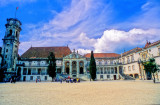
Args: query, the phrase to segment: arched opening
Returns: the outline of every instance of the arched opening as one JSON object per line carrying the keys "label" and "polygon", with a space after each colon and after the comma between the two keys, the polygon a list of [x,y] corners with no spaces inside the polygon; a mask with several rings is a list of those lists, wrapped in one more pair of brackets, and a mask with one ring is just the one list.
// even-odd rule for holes
{"label": "arched opening", "polygon": [[139,75],[137,74],[135,74],[135,78],[139,78]]}
{"label": "arched opening", "polygon": [[133,77],[133,75],[131,73],[129,76]]}
{"label": "arched opening", "polygon": [[65,63],[65,71],[68,75],[69,73],[69,64],[70,66],[69,61],[68,61],[66,62]]}
{"label": "arched opening", "polygon": [[69,74],[69,67],[66,67],[66,73]]}
{"label": "arched opening", "polygon": [[79,62],[80,74],[83,74],[84,72],[83,68],[84,70],[84,62],[82,61]]}
{"label": "arched opening", "polygon": [[78,62],[74,61],[72,63],[72,74],[77,74],[77,66],[76,68],[77,64],[76,63]]}
{"label": "arched opening", "polygon": [[81,74],[85,73],[83,71],[83,67],[80,67],[80,74]]}

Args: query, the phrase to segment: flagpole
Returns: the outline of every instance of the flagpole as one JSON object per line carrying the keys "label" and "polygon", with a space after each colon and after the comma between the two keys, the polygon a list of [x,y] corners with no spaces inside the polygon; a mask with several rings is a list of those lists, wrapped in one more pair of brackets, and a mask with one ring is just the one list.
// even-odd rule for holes
{"label": "flagpole", "polygon": [[15,16],[16,19],[16,14],[19,7],[16,7]]}

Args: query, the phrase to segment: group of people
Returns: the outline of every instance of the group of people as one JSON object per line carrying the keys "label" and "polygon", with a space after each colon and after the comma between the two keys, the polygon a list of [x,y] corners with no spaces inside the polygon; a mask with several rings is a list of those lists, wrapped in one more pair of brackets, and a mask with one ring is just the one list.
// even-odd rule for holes
{"label": "group of people", "polygon": [[75,79],[71,78],[67,78],[66,81],[66,83],[73,83],[80,82],[80,79],[78,78],[73,78]]}
{"label": "group of people", "polygon": [[36,84],[38,81],[41,82],[41,79],[37,79],[36,77]]}

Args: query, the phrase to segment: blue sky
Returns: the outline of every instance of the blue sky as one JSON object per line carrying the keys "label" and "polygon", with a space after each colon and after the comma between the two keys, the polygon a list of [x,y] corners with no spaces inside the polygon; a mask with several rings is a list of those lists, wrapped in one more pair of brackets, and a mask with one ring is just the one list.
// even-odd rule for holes
{"label": "blue sky", "polygon": [[[90,50],[94,50],[94,52],[103,52],[108,53],[112,52],[117,53],[121,53],[125,50],[126,51],[136,47],[144,47],[147,39],[152,42],[160,40],[160,6],[160,0],[0,0],[0,39],[4,38],[5,30],[5,24],[7,18],[14,18],[16,7],[20,7],[17,11],[17,17],[22,23],[22,29],[20,37],[20,42],[19,53],[21,54],[25,52],[29,48],[32,46],[34,47],[53,46],[69,46],[71,50],[76,49],[82,54],[90,52]],[[0,46],[3,44],[1,39]]]}

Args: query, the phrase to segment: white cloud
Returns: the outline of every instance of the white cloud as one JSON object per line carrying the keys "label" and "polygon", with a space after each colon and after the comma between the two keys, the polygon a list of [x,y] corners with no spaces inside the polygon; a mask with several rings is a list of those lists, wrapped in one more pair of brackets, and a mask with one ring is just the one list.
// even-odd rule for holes
{"label": "white cloud", "polygon": [[[128,47],[135,47],[145,45],[146,39],[154,41],[160,39],[159,35],[160,31],[158,22],[160,22],[158,15],[159,7],[154,7],[149,4],[142,6],[142,9],[146,8],[148,9],[143,10],[141,15],[134,16],[122,23],[117,23],[113,25],[108,24],[112,21],[112,15],[113,11],[109,4],[104,4],[99,1],[94,2],[94,0],[72,0],[71,6],[66,8],[60,13],[54,13],[54,9],[52,14],[56,15],[54,18],[47,22],[36,25],[30,25],[28,33],[26,33],[22,36],[29,36],[30,38],[20,44],[21,53],[25,52],[31,45],[34,46],[65,46],[69,45],[70,49],[78,49],[81,54],[87,53],[93,50],[96,52],[115,52],[119,49],[122,49]],[[129,31],[119,30],[123,28],[125,29],[128,28],[129,26]],[[111,26],[114,29],[110,29]],[[106,30],[107,26],[109,28]]]}
{"label": "white cloud", "polygon": [[79,49],[77,50],[79,54],[83,55],[89,53],[91,53],[91,50],[85,49]]}
{"label": "white cloud", "polygon": [[87,46],[92,47],[90,46],[94,47],[94,52],[115,52],[119,47],[124,48],[126,48],[128,46],[140,46],[140,45],[144,46],[147,38],[148,39],[151,41],[157,41],[160,37],[159,35],[160,29],[150,29],[146,30],[140,29],[134,29],[136,28],[132,29],[126,32],[126,31],[117,30],[111,29],[113,30],[108,30],[104,31],[103,36],[102,34],[101,38],[96,39],[91,39],[87,37],[86,36],[84,33],[83,35],[85,35],[85,37],[82,37],[81,41],[82,45],[87,42],[89,43],[93,41],[94,40],[94,43],[90,44],[84,44]]}

